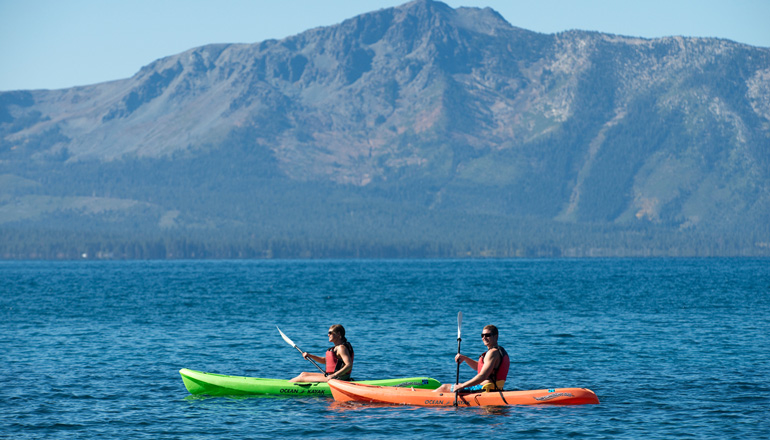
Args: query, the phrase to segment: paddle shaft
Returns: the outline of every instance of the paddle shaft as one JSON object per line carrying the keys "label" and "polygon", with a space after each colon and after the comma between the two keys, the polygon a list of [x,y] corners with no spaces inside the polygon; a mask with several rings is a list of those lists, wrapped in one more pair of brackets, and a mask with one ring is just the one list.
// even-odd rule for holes
{"label": "paddle shaft", "polygon": [[[320,372],[321,372],[326,376],[328,375],[316,362],[309,357],[308,357],[304,359],[306,359],[318,368]],[[300,348],[295,345],[294,344],[294,348],[296,348],[302,355],[303,351]]]}
{"label": "paddle shaft", "polygon": [[[458,392],[457,385],[459,385],[459,374],[460,366],[461,362],[457,362],[456,381],[455,386],[456,384],[455,391],[455,401],[454,405],[457,406],[458,396]],[[458,338],[458,344],[457,353],[460,354],[461,338]]]}
{"label": "paddle shaft", "polygon": [[[462,312],[458,312],[458,336],[457,340],[458,344],[457,352],[458,356],[460,354],[461,340],[461,330],[462,316]],[[458,394],[457,385],[459,385],[459,377],[460,363],[458,360],[457,365],[456,377],[455,390],[455,399],[454,406],[457,406],[458,400]]]}
{"label": "paddle shaft", "polygon": [[[296,349],[301,353],[299,354],[303,354],[303,351],[289,338],[276,326],[276,327],[284,341]],[[325,377],[329,375],[314,361],[309,357],[305,358],[305,359],[312,363],[314,365],[323,373]]]}

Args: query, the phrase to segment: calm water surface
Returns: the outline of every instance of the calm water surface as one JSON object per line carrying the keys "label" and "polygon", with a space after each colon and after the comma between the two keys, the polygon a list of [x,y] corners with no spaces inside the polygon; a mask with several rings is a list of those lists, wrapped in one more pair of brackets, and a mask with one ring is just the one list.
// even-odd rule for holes
{"label": "calm water surface", "polygon": [[[0,438],[153,438],[206,439],[233,438],[425,438],[476,437],[538,439],[571,438],[768,438],[770,430],[770,259],[642,259],[636,260],[191,261],[173,262],[0,262]],[[493,323],[500,329],[500,342],[512,356],[508,388],[588,387],[596,392],[602,404],[573,407],[428,408],[339,404],[328,398],[204,398],[189,396],[177,372],[181,368],[250,376],[286,378],[315,369],[279,337],[276,324],[303,349],[320,355],[328,346],[326,331],[332,323],[343,323],[356,352],[354,375],[357,379],[423,375],[454,383],[458,310],[464,312],[462,352],[476,356],[485,350],[479,335],[484,324]],[[463,364],[460,377],[468,379],[474,373]]]}

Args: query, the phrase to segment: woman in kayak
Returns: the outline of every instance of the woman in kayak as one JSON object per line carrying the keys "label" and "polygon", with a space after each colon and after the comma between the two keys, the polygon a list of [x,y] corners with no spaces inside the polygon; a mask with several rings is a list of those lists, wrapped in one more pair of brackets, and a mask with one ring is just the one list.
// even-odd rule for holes
{"label": "woman in kayak", "polygon": [[481,335],[483,343],[487,347],[487,351],[481,355],[477,361],[459,353],[454,357],[457,363],[465,362],[478,373],[473,378],[457,385],[451,384],[445,384],[438,388],[436,392],[481,392],[502,390],[508,373],[510,362],[509,357],[504,348],[498,345],[498,329],[493,325],[488,325],[483,328]]}
{"label": "woman in kayak", "polygon": [[317,362],[325,365],[326,374],[313,372],[304,372],[289,381],[294,382],[326,382],[330,379],[349,380],[353,366],[354,354],[352,346],[347,340],[345,336],[345,330],[343,326],[339,324],[332,325],[328,332],[328,339],[334,346],[328,349],[324,357],[316,356],[303,351],[302,355],[306,359],[309,357]]}

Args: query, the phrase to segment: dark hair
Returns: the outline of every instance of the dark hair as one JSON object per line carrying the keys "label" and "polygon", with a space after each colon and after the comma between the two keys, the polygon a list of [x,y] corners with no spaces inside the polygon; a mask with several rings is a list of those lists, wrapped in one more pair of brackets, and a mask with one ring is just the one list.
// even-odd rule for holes
{"label": "dark hair", "polygon": [[330,327],[330,331],[337,333],[342,337],[343,341],[347,341],[346,337],[345,336],[345,331],[344,327],[340,324],[335,324]]}
{"label": "dark hair", "polygon": [[493,325],[488,325],[484,327],[484,330],[488,330],[494,335],[498,335],[498,329]]}

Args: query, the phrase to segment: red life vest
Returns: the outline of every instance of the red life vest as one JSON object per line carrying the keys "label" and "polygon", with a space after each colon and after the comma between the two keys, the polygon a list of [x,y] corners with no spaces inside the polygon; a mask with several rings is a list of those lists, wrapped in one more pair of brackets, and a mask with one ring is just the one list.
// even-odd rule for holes
{"label": "red life vest", "polygon": [[[342,359],[337,356],[335,350],[334,350],[337,346],[328,349],[325,355],[325,372],[328,374],[332,374],[342,369],[346,365]],[[340,345],[345,345],[348,349],[352,361],[354,355],[352,345],[347,341]],[[341,377],[339,378],[344,380],[350,377],[350,372],[348,372],[345,378]]]}
{"label": "red life vest", "polygon": [[[508,355],[504,348],[500,346],[496,347],[502,356],[501,361],[497,366],[493,368],[490,377],[485,378],[485,380],[489,380],[497,386],[497,382],[506,380],[510,365],[510,360]],[[478,374],[482,371],[484,364],[484,358],[488,351],[480,356],[478,363]],[[491,380],[493,376],[495,380]]]}

